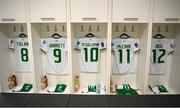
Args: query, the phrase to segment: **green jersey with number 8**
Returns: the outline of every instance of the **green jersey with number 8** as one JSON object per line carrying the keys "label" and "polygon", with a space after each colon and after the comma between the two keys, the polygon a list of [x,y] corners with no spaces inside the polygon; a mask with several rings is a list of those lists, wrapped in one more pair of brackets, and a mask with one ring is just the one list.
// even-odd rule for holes
{"label": "green jersey with number 8", "polygon": [[46,62],[46,73],[53,74],[68,74],[67,69],[67,61],[68,57],[67,50],[67,38],[62,37],[58,39],[50,38],[43,38],[41,41],[41,50],[42,50],[46,53],[47,57]]}
{"label": "green jersey with number 8", "polygon": [[26,38],[13,38],[9,39],[9,48],[14,50],[14,61],[13,59],[14,63],[14,70],[17,72],[30,72],[31,70],[31,68],[29,60],[29,46],[28,39]]}
{"label": "green jersey with number 8", "polygon": [[80,38],[75,41],[75,48],[76,48],[81,50],[80,57],[80,70],[83,72],[99,72],[99,68],[101,67],[99,67],[100,57],[100,51],[101,49],[105,49],[105,44],[103,39],[102,38],[94,37],[82,37],[84,38]]}
{"label": "green jersey with number 8", "polygon": [[167,60],[169,54],[174,51],[173,48],[173,43],[172,39],[168,39],[164,38],[165,39],[152,39],[151,52],[151,56],[150,71],[151,74],[165,74],[166,70],[167,70],[166,66]]}
{"label": "green jersey with number 8", "polygon": [[114,58],[112,70],[113,70],[113,74],[123,74],[132,73],[134,72],[134,68],[131,67],[134,65],[135,65],[134,62],[134,56],[135,52],[139,51],[140,50],[139,41],[138,39],[130,38],[126,39],[116,38],[112,40],[112,49],[115,53],[115,57]]}

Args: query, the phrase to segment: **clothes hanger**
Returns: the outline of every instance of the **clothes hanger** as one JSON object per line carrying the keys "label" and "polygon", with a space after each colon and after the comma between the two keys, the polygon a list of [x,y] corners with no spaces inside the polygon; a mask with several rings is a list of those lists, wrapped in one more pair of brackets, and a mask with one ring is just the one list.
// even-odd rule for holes
{"label": "clothes hanger", "polygon": [[127,39],[131,37],[127,34],[125,33],[122,34],[118,37],[122,39]]}
{"label": "clothes hanger", "polygon": [[89,33],[84,36],[86,37],[95,37],[95,35],[91,33]]}
{"label": "clothes hanger", "polygon": [[50,37],[57,39],[58,39],[62,37],[60,34],[56,33],[55,33]]}
{"label": "clothes hanger", "polygon": [[164,36],[160,34],[156,34],[156,35],[152,37],[156,39],[161,39],[166,38]]}
{"label": "clothes hanger", "polygon": [[23,38],[27,37],[27,35],[23,33],[22,33],[18,35],[20,36],[19,37]]}

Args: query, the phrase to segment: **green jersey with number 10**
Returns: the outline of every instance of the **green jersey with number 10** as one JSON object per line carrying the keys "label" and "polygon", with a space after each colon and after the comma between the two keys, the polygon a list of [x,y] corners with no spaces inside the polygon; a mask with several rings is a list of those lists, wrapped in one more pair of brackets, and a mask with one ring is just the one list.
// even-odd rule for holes
{"label": "green jersey with number 10", "polygon": [[100,51],[101,49],[105,49],[105,47],[104,40],[100,38],[96,37],[82,37],[84,38],[80,38],[76,40],[75,44],[75,48],[79,49],[81,50],[80,57],[80,70],[83,72],[99,72],[100,56]]}
{"label": "green jersey with number 10", "polygon": [[31,70],[31,68],[29,60],[29,46],[28,39],[26,38],[12,38],[10,39],[9,40],[9,48],[14,50],[14,70],[17,72],[30,72]]}

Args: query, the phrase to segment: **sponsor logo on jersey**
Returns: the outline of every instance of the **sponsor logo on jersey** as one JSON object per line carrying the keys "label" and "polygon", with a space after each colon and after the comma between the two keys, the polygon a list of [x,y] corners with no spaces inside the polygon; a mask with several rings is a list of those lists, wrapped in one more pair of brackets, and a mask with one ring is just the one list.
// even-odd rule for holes
{"label": "sponsor logo on jersey", "polygon": [[102,42],[101,45],[101,47],[104,47],[104,42]]}
{"label": "sponsor logo on jersey", "polygon": [[173,46],[174,45],[170,44],[170,47],[173,48]]}
{"label": "sponsor logo on jersey", "polygon": [[139,47],[138,44],[138,43],[136,43],[134,44],[137,49]]}

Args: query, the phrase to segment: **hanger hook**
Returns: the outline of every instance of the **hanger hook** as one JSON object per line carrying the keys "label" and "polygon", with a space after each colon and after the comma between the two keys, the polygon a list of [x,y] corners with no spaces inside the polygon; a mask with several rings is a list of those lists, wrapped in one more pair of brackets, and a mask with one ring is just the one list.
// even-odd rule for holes
{"label": "hanger hook", "polygon": [[98,24],[97,26],[97,30],[96,31],[100,32],[100,28]]}
{"label": "hanger hook", "polygon": [[119,28],[117,24],[116,27],[115,32],[119,32]]}
{"label": "hanger hook", "polygon": [[54,28],[54,31],[57,32],[57,26],[55,24]]}
{"label": "hanger hook", "polygon": [[92,32],[92,28],[93,27],[89,26],[89,30],[87,31]]}
{"label": "hanger hook", "polygon": [[169,29],[167,25],[166,24],[165,32],[169,32],[169,30],[167,29]]}
{"label": "hanger hook", "polygon": [[81,30],[79,31],[84,32],[84,27],[85,26],[81,25]]}
{"label": "hanger hook", "polygon": [[62,26],[62,30],[64,33],[65,29],[65,26],[63,24]]}
{"label": "hanger hook", "polygon": [[162,27],[158,26],[158,32],[161,32],[161,28]]}
{"label": "hanger hook", "polygon": [[51,31],[49,29],[49,25],[47,25],[46,29],[47,27],[47,32]]}
{"label": "hanger hook", "polygon": [[13,31],[16,32],[17,30],[16,31],[16,26],[14,24],[13,28]]}
{"label": "hanger hook", "polygon": [[21,32],[24,32],[24,29],[22,25],[19,27],[21,28]]}
{"label": "hanger hook", "polygon": [[123,29],[123,32],[127,32],[126,25],[125,25]]}
{"label": "hanger hook", "polygon": [[132,32],[136,32],[134,30],[134,26],[132,24]]}

